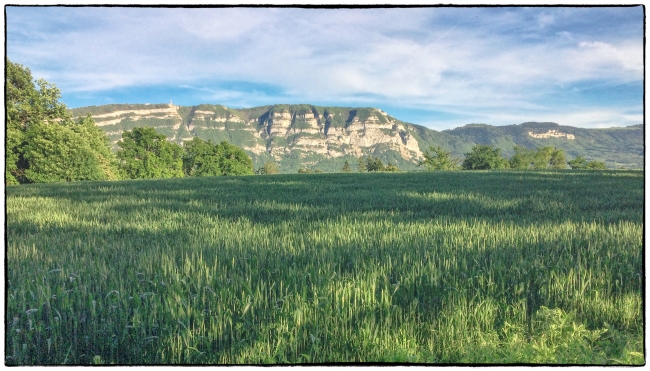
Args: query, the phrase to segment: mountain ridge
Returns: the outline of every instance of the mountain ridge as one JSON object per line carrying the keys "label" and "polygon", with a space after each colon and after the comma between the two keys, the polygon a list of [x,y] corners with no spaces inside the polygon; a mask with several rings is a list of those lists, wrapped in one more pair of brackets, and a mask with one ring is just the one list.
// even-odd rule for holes
{"label": "mountain ridge", "polygon": [[512,156],[514,144],[530,148],[549,145],[565,150],[568,159],[578,156],[604,162],[611,168],[643,168],[643,124],[624,127],[597,129],[583,129],[550,122],[527,122],[516,125],[495,126],[486,124],[470,124],[441,131],[402,121],[377,108],[367,107],[329,107],[306,104],[283,104],[244,108],[229,108],[223,105],[203,104],[192,106],[175,106],[171,104],[116,104],[69,109],[74,118],[91,114],[99,127],[106,132],[115,149],[123,131],[142,126],[151,126],[174,142],[179,144],[196,136],[215,142],[226,140],[244,149],[253,159],[256,168],[268,160],[277,162],[282,172],[296,172],[300,167],[329,171],[338,171],[346,160],[354,167],[357,157],[372,155],[406,170],[416,169],[418,161],[430,146],[441,146],[460,158],[476,144],[487,144],[499,147],[506,156]]}

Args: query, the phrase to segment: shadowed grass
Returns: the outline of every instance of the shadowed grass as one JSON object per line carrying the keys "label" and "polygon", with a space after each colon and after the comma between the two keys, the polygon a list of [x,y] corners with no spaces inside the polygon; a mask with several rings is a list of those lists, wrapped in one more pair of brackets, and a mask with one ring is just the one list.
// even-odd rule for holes
{"label": "shadowed grass", "polygon": [[643,364],[642,270],[643,180],[642,172],[517,172],[511,171],[383,174],[317,174],[34,185],[7,188],[7,262],[6,363],[15,364],[328,363],[349,362]]}

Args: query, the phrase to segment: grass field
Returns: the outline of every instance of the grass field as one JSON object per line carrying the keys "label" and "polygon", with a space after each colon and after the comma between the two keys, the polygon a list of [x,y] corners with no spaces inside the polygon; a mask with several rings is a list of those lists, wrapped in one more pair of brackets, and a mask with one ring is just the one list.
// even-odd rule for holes
{"label": "grass field", "polygon": [[641,171],[475,172],[446,172],[282,175],[34,185],[6,187],[6,364],[194,364],[331,363],[346,362],[644,364],[645,360],[643,340],[643,227],[644,179]]}

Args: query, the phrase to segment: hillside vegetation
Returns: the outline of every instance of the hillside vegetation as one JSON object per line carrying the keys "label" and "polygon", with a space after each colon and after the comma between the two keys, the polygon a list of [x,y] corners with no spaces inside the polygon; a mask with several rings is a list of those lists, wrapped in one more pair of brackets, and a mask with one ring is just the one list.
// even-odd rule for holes
{"label": "hillside vegetation", "polygon": [[[376,108],[322,107],[307,104],[291,105],[283,104],[241,109],[228,108],[220,105],[203,104],[198,106],[178,107],[167,113],[152,113],[150,108],[169,105],[132,105],[87,107],[69,110],[75,117],[87,114],[104,115],[97,122],[115,144],[120,139],[122,131],[138,126],[150,126],[167,136],[169,140],[179,144],[195,136],[215,142],[227,141],[243,148],[252,157],[256,169],[270,161],[278,163],[281,171],[294,173],[301,168],[331,172],[339,170],[346,161],[351,162],[362,156],[376,156],[384,162],[390,162],[405,170],[414,170],[424,151],[432,146],[446,148],[455,156],[461,157],[477,144],[497,146],[508,157],[512,156],[516,145],[531,149],[549,146],[564,150],[569,159],[580,156],[592,161],[604,162],[608,168],[643,168],[643,125],[605,129],[584,129],[552,123],[524,123],[520,125],[498,126],[472,124],[450,130],[438,131],[401,121]],[[529,134],[542,134],[552,130],[571,135],[572,139],[565,137],[536,138]],[[105,114],[111,110],[120,111],[121,115],[110,117]],[[132,112],[121,112],[129,108]]]}

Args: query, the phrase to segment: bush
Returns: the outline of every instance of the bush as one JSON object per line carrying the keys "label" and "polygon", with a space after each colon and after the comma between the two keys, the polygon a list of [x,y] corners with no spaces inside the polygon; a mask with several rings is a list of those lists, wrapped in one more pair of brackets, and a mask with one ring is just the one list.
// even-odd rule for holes
{"label": "bush", "polygon": [[425,151],[423,155],[425,159],[419,162],[417,166],[424,166],[428,170],[455,170],[459,169],[459,164],[460,160],[452,157],[451,152],[443,149],[440,146],[436,147],[431,146],[429,150]]}
{"label": "bush", "polygon": [[509,168],[509,163],[507,159],[501,156],[501,149],[486,145],[476,145],[471,150],[471,152],[465,154],[466,157],[462,164],[462,169],[467,170],[476,170],[499,169],[505,169]]}
{"label": "bush", "polygon": [[277,164],[269,161],[264,164],[259,170],[258,168],[257,174],[277,174],[279,173],[279,169]]}

